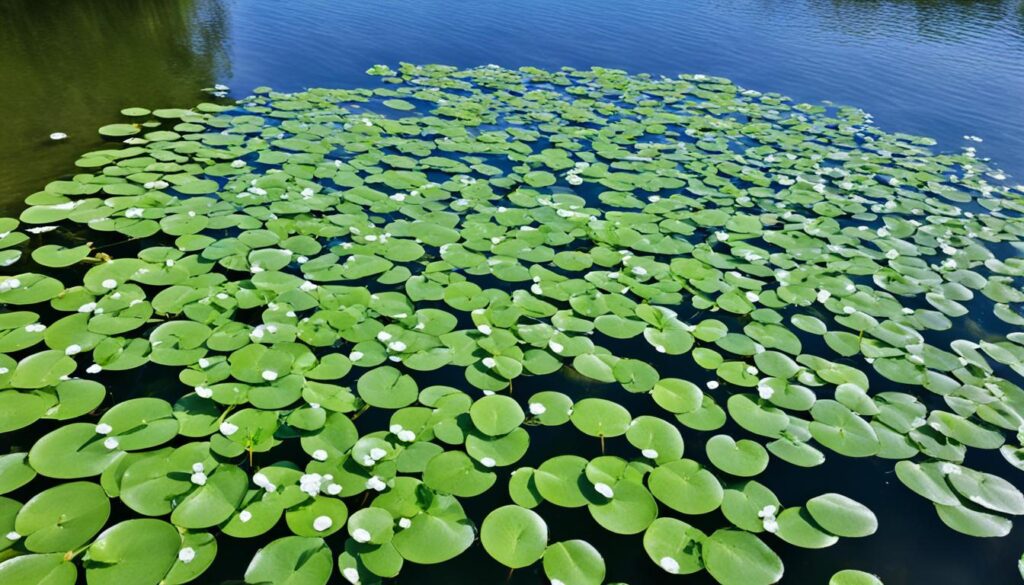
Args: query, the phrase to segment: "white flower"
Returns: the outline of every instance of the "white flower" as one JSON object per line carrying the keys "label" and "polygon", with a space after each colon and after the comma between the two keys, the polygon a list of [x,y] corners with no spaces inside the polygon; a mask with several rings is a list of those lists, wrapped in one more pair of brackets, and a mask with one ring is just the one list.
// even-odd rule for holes
{"label": "white flower", "polygon": [[540,403],[529,403],[529,412],[533,415],[538,416],[544,414],[546,411],[546,406]]}
{"label": "white flower", "polygon": [[757,514],[759,518],[767,518],[765,517],[775,516],[778,508],[774,505],[765,505]]}
{"label": "white flower", "polygon": [[551,581],[551,585],[565,585],[563,582],[558,579],[552,579]]}
{"label": "white flower", "polygon": [[819,303],[825,303],[831,296],[831,294],[828,290],[822,289],[817,292],[816,298]]}
{"label": "white flower", "polygon": [[644,267],[640,266],[636,266],[631,269],[631,272],[635,275],[639,276],[643,276],[647,275],[647,271]]}
{"label": "white flower", "polygon": [[746,373],[750,374],[751,375],[755,375],[758,373],[758,369],[754,366],[752,365],[748,365],[745,369]]}
{"label": "white flower", "polygon": [[195,388],[196,394],[200,397],[206,399],[212,398],[213,390],[207,387],[199,386]]}
{"label": "white flower", "polygon": [[237,426],[231,423],[225,421],[220,424],[219,430],[222,434],[226,436],[230,436],[236,432],[237,432],[238,428]]}
{"label": "white flower", "polygon": [[664,557],[659,560],[659,565],[662,569],[671,574],[678,574],[680,567],[678,562],[674,559],[670,557]]}
{"label": "white flower", "polygon": [[757,386],[759,397],[765,400],[769,400],[774,394],[774,389],[769,386],[760,384]]}
{"label": "white flower", "polygon": [[267,476],[261,472],[258,472],[253,475],[253,483],[257,486],[265,489],[272,484]]}
{"label": "white flower", "polygon": [[360,581],[359,574],[357,569],[352,567],[347,567],[342,570],[342,575],[347,581],[353,585],[358,585]]}
{"label": "white flower", "polygon": [[207,481],[207,477],[205,473],[201,471],[198,471],[191,474],[190,480],[193,484],[201,486],[205,485]]}
{"label": "white flower", "polygon": [[77,310],[77,312],[82,313],[90,313],[97,308],[97,304],[94,302],[89,302],[80,306]]}
{"label": "white flower", "polygon": [[745,294],[746,299],[752,303],[755,303],[759,301],[759,296],[758,294],[751,291],[747,291]]}
{"label": "white flower", "polygon": [[416,437],[416,433],[410,430],[403,430],[397,433],[398,439],[404,442],[411,442],[415,441]]}
{"label": "white flower", "polygon": [[385,343],[392,339],[392,335],[386,331],[380,331],[376,337],[380,342]]}
{"label": "white flower", "polygon": [[54,132],[49,135],[49,138],[54,141],[59,141],[67,139],[68,135],[66,133],[58,131],[59,132]]}
{"label": "white flower", "polygon": [[764,518],[762,522],[764,530],[768,532],[773,534],[777,532],[779,528],[776,518],[773,516],[769,516],[771,517]]}
{"label": "white flower", "polygon": [[405,350],[407,346],[404,342],[396,340],[388,344],[388,348],[393,351],[397,352],[401,352]]}
{"label": "white flower", "polygon": [[300,477],[300,490],[310,496],[315,496],[319,493],[324,477],[316,473],[311,474],[305,474]]}
{"label": "white flower", "polygon": [[116,438],[110,437],[105,440],[103,444],[108,450],[114,450],[119,446],[119,442]]}
{"label": "white flower", "polygon": [[106,423],[100,423],[96,425],[95,430],[97,434],[104,435],[108,435],[112,430],[112,426]]}
{"label": "white flower", "polygon": [[9,278],[0,283],[0,292],[15,289],[21,287],[21,283],[20,279],[16,278]]}
{"label": "white flower", "polygon": [[326,491],[329,495],[337,495],[341,493],[342,489],[341,485],[334,483],[332,483],[327,486]]}
{"label": "white flower", "polygon": [[387,456],[387,451],[381,448],[371,448],[369,455],[374,461],[378,461],[386,456]]}
{"label": "white flower", "polygon": [[16,541],[20,539],[22,537],[21,536],[18,532],[14,531],[9,531],[5,536],[8,540],[12,541]]}
{"label": "white flower", "polygon": [[497,365],[496,360],[492,357],[488,356],[488,357],[483,358],[482,362],[485,367],[489,368],[493,368]]}
{"label": "white flower", "polygon": [[941,472],[946,475],[954,475],[962,473],[961,469],[958,465],[946,462],[943,462],[940,467]]}
{"label": "white flower", "polygon": [[408,518],[403,517],[398,522],[399,526],[403,529],[409,528],[412,524],[411,520]]}
{"label": "white flower", "polygon": [[727,232],[723,231],[717,231],[714,235],[717,240],[721,242],[727,241],[729,239],[729,235]]}
{"label": "white flower", "polygon": [[276,380],[278,376],[277,372],[270,370],[264,370],[261,375],[264,380],[268,381],[272,381]]}
{"label": "white flower", "polygon": [[643,457],[650,459],[657,459],[659,455],[658,451],[654,449],[648,448],[647,449],[643,449],[641,453]]}
{"label": "white flower", "polygon": [[491,468],[495,466],[496,462],[493,458],[489,457],[483,457],[479,462],[485,467]]}
{"label": "white flower", "polygon": [[900,256],[899,251],[894,248],[889,250],[885,253],[885,257],[891,260],[893,260]]}
{"label": "white flower", "polygon": [[87,368],[86,371],[89,374],[97,374],[101,372],[102,371],[102,367],[98,364],[94,363]]}
{"label": "white flower", "polygon": [[36,324],[32,324],[25,326],[25,332],[41,332],[45,330],[46,326],[37,322]]}
{"label": "white flower", "polygon": [[484,335],[488,336],[492,334],[492,330],[490,326],[486,324],[482,324],[477,326],[478,331]]}
{"label": "white flower", "polygon": [[198,360],[198,364],[201,369],[205,369],[209,367],[210,363],[208,359],[206,358],[201,358]]}
{"label": "white flower", "polygon": [[252,519],[252,513],[247,510],[243,510],[239,515],[239,519],[241,523],[246,523]]}
{"label": "white flower", "polygon": [[385,482],[375,475],[368,479],[365,485],[368,489],[372,489],[379,492],[383,491],[387,486]]}
{"label": "white flower", "polygon": [[328,458],[328,454],[326,450],[322,449],[316,449],[312,454],[312,458],[318,461],[326,461]]}
{"label": "white flower", "polygon": [[353,539],[360,543],[365,543],[370,541],[372,537],[370,533],[366,530],[362,528],[356,528],[352,533]]}
{"label": "white flower", "polygon": [[319,288],[316,284],[309,281],[305,281],[300,285],[299,289],[305,292],[310,292]]}
{"label": "white flower", "polygon": [[349,357],[350,361],[354,362],[360,360],[364,356],[363,352],[357,351],[352,351]]}
{"label": "white flower", "polygon": [[72,356],[77,354],[82,351],[82,347],[77,344],[73,344],[68,346],[65,350],[65,354],[68,356]]}
{"label": "white flower", "polygon": [[561,344],[552,340],[553,341],[549,341],[549,346],[552,351],[556,353],[560,353],[564,350],[564,346]]}
{"label": "white flower", "polygon": [[596,482],[593,486],[596,491],[603,496],[610,499],[614,497],[614,493],[612,488],[608,485],[601,482]]}
{"label": "white flower", "polygon": [[719,382],[715,380],[711,380],[706,383],[707,388],[713,390],[718,388],[720,384],[719,383]]}
{"label": "white flower", "polygon": [[333,521],[330,517],[326,516],[318,516],[313,523],[313,527],[316,531],[321,532],[328,530],[333,525]]}
{"label": "white flower", "polygon": [[106,279],[102,281],[101,286],[107,289],[112,289],[117,287],[118,285],[117,281],[113,279]]}

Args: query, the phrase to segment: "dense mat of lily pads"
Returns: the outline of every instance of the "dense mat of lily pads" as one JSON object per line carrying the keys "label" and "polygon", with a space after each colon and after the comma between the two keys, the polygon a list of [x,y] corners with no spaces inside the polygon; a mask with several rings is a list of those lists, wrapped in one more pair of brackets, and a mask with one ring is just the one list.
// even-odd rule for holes
{"label": "dense mat of lily pads", "polygon": [[[554,585],[597,585],[607,580],[602,553],[584,538],[555,542],[547,535],[561,508],[586,508],[601,529],[641,539],[652,563],[671,575],[705,571],[722,585],[769,585],[785,574],[775,543],[815,549],[875,533],[879,521],[869,508],[837,492],[799,501],[757,479],[769,466],[814,467],[830,457],[884,457],[907,489],[930,501],[948,528],[978,537],[1004,536],[1024,509],[1024,497],[1007,479],[970,467],[969,452],[999,449],[1008,475],[1024,468],[1020,429],[1024,420],[1024,333],[1012,332],[1023,324],[1022,194],[967,151],[935,155],[928,139],[881,132],[859,109],[801,105],[710,77],[655,78],[605,70],[560,71],[374,66],[384,90],[263,91],[232,106],[203,104],[192,110],[125,109],[126,121],[99,130],[128,144],[81,156],[78,173],[30,196],[20,219],[0,219],[0,388],[0,431],[17,450],[0,458],[0,583],[171,585],[195,581],[237,539],[256,539],[262,548],[236,567],[247,583],[372,583],[398,576],[407,563],[440,564],[477,545],[512,570],[536,565]],[[562,424],[606,453],[589,459],[568,449],[530,468],[522,464],[537,430]],[[467,517],[464,501],[498,490],[509,498],[482,517]],[[867,567],[851,567],[834,575],[832,585],[880,584]],[[524,380],[555,374],[578,383],[525,393]],[[723,521],[711,532],[692,526],[693,518],[720,510]],[[634,416],[625,405],[643,403],[657,415]]]}

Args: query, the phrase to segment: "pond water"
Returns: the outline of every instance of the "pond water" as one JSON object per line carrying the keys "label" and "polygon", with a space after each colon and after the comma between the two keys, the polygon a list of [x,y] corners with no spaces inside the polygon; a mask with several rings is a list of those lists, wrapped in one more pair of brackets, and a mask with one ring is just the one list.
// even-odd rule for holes
{"label": "pond water", "polygon": [[[532,65],[546,68],[604,66],[673,76],[683,72],[721,75],[747,87],[816,102],[829,100],[866,109],[883,129],[934,136],[944,149],[961,148],[965,133],[985,138],[978,151],[1018,177],[1024,176],[1024,8],[1020,0],[730,0],[590,0],[539,1],[417,0],[356,1],[322,0],[81,0],[71,4],[58,0],[11,0],[0,4],[0,107],[5,117],[0,134],[0,209],[17,210],[22,199],[68,169],[78,154],[99,145],[95,128],[115,120],[125,103],[154,107],[189,106],[202,99],[199,90],[219,82],[231,86],[231,96],[240,97],[265,84],[286,92],[309,87],[356,87],[372,82],[363,72],[373,63],[445,63],[463,67],[494,63],[504,66]],[[61,144],[48,144],[48,134],[63,130],[72,138]]]}
{"label": "pond water", "polygon": [[[602,66],[671,76],[685,72],[724,76],[747,88],[781,93],[799,100],[853,105],[871,113],[882,130],[934,136],[938,150],[953,151],[971,144],[1019,183],[1024,175],[1024,9],[1019,1],[952,1],[758,0],[673,2],[624,0],[386,1],[375,2],[238,0],[109,0],[103,1],[9,0],[0,7],[0,103],[6,118],[0,134],[0,213],[16,216],[25,197],[69,171],[80,154],[103,145],[95,128],[118,120],[123,106],[187,107],[210,98],[202,90],[219,83],[230,86],[230,97],[244,97],[259,85],[292,92],[308,87],[373,87],[381,82],[364,74],[373,63],[442,63],[465,67],[493,63],[508,67],[531,65],[545,68]],[[762,479],[767,485],[786,486],[786,497],[797,503],[826,491],[838,491],[871,507],[883,524],[878,534],[865,539],[846,539],[826,550],[808,551],[773,542],[786,565],[785,585],[823,584],[840,568],[861,568],[879,574],[887,585],[989,583],[1017,582],[1016,562],[1024,548],[1019,528],[1004,539],[972,539],[949,530],[938,520],[930,503],[908,491],[894,476],[891,461],[849,459],[830,452],[827,464],[809,470],[776,463]],[[706,573],[673,579],[650,563],[637,537],[618,537],[598,529],[586,512],[549,508],[545,514],[561,515],[550,540],[585,537],[605,554],[609,578],[638,584],[667,582],[715,583]],[[397,583],[546,583],[537,567],[511,575],[476,547],[452,562],[430,567],[407,566]],[[592,458],[601,453],[597,442],[579,445],[579,434],[567,426],[537,432],[525,465],[537,465],[573,441],[576,454]],[[208,582],[234,579],[263,538],[224,548]],[[972,452],[971,465],[1023,483],[995,452]],[[659,355],[652,365],[680,376],[699,370],[692,360]],[[523,393],[579,383],[554,374],[524,382]],[[495,506],[493,498],[465,502],[469,516],[478,519]],[[981,334],[1006,326],[991,317],[972,322]],[[55,130],[69,133],[69,140],[53,144],[46,137]],[[725,522],[717,513],[702,520],[710,530]],[[630,399],[632,415],[648,414],[642,401]],[[703,449],[696,447],[686,455],[704,461]],[[135,371],[127,383],[142,384],[146,378]],[[962,135],[982,136],[983,143],[964,142]],[[628,356],[629,344],[619,344],[615,351]],[[138,395],[176,391],[148,388]],[[874,377],[872,388],[884,388],[885,380]]]}

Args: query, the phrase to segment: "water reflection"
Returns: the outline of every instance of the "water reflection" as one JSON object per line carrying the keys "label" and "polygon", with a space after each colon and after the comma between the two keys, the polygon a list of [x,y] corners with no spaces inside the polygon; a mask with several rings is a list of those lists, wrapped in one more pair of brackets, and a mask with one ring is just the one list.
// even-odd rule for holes
{"label": "water reflection", "polygon": [[[4,114],[0,144],[0,214],[16,210],[25,196],[40,189],[49,180],[71,170],[78,154],[101,145],[95,128],[118,119],[118,109],[131,104],[152,107],[191,106],[202,98],[199,90],[230,74],[226,52],[227,12],[220,0],[75,0],[10,0],[0,3],[0,72],[5,90],[0,92],[0,109]],[[49,144],[48,135],[57,130],[70,134],[69,141]]]}
{"label": "water reflection", "polygon": [[[827,22],[845,33],[861,37],[894,36],[906,37],[908,30],[912,30],[916,39],[938,42],[960,42],[985,36],[985,31],[1001,29],[1019,41],[1024,41],[1024,6],[1018,0],[810,0],[809,6],[823,22]],[[1000,38],[1000,42],[1005,42],[1007,38]]]}

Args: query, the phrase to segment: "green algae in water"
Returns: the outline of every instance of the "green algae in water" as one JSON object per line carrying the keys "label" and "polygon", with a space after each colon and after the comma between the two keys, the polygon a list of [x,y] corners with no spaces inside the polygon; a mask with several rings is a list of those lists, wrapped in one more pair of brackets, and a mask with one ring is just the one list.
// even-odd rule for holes
{"label": "green algae in water", "polygon": [[[930,139],[882,132],[858,109],[800,104],[701,75],[659,78],[607,70],[472,69],[374,66],[385,88],[277,93],[265,88],[232,107],[204,103],[193,110],[124,109],[133,120],[99,129],[127,145],[82,155],[79,173],[31,195],[20,220],[0,219],[0,258],[8,268],[0,283],[0,428],[26,450],[0,456],[0,581],[70,584],[81,574],[95,585],[200,582],[221,548],[248,538],[260,542],[254,559],[230,559],[247,583],[326,583],[335,572],[351,583],[372,583],[398,576],[406,563],[444,563],[475,544],[512,570],[539,565],[553,584],[598,585],[607,577],[602,552],[584,540],[552,541],[550,507],[585,508],[603,530],[639,539],[652,562],[671,575],[706,571],[722,585],[770,585],[785,574],[776,539],[811,550],[886,529],[869,508],[839,493],[826,493],[802,502],[755,480],[773,466],[815,467],[836,456],[888,458],[905,487],[930,501],[949,528],[974,536],[1003,536],[1024,511],[1024,496],[1005,478],[964,465],[968,450],[998,450],[1012,467],[1023,469],[1024,337],[1010,330],[1023,324],[1022,195],[971,153],[935,154]],[[602,455],[588,460],[566,443],[561,454],[524,466],[536,428],[567,425],[583,441],[600,443]],[[507,492],[514,503],[470,518],[464,500]],[[119,385],[132,371],[165,383],[135,395]],[[721,508],[724,520],[708,534],[686,521]],[[832,583],[878,583],[867,571],[836,572]],[[533,392],[529,379],[560,375],[562,388]],[[683,456],[706,451],[710,467]],[[113,499],[129,513],[110,517]],[[681,429],[705,443],[685,445]],[[631,414],[637,403],[660,414]]]}

